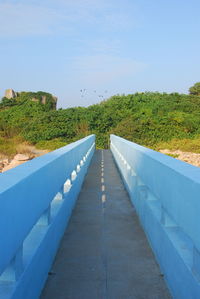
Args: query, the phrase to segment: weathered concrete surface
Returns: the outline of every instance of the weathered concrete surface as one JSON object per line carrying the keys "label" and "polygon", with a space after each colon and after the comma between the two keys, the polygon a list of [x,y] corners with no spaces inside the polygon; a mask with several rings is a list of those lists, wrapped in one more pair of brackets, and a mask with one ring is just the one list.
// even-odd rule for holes
{"label": "weathered concrete surface", "polygon": [[87,175],[84,184],[68,227],[66,231],[45,287],[41,296],[42,299],[124,299],[130,298],[143,299],[166,299],[170,297],[164,281],[142,229],[139,224],[137,216],[125,190],[122,181],[115,165],[110,150],[96,151]]}

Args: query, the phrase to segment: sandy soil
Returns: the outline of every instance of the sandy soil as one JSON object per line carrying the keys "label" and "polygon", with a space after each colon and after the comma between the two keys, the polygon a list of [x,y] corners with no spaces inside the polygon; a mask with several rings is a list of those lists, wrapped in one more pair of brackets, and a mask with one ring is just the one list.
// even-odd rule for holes
{"label": "sandy soil", "polygon": [[166,154],[171,154],[176,156],[175,158],[183,161],[198,167],[200,167],[200,154],[189,152],[184,152],[179,150],[171,151],[173,150],[163,149],[165,150],[160,150],[161,153]]}

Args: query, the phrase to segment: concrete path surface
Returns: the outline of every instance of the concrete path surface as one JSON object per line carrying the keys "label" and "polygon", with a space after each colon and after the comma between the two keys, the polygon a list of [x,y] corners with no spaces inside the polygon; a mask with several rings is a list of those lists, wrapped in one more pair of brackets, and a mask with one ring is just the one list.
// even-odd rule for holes
{"label": "concrete path surface", "polygon": [[54,263],[46,284],[40,299],[127,299],[131,298],[136,299],[165,299],[170,298],[169,293],[144,233],[139,223],[138,218],[126,192],[118,171],[115,164],[110,150],[97,150],[94,155],[70,221],[63,238]]}

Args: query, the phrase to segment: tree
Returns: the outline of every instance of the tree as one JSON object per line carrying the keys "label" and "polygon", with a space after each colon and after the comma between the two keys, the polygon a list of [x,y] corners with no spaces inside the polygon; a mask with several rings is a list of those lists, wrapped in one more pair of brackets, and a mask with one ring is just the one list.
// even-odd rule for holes
{"label": "tree", "polygon": [[189,90],[190,94],[200,96],[200,82],[195,83],[191,88],[190,86]]}

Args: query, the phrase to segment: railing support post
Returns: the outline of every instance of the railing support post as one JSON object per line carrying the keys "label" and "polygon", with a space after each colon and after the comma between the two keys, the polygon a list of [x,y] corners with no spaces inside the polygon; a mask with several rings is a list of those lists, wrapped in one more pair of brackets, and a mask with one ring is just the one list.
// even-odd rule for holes
{"label": "railing support post", "polygon": [[10,263],[10,264],[5,270],[0,277],[0,281],[5,282],[14,282],[18,280],[20,276],[23,271],[23,246],[21,246],[18,250],[15,256]]}
{"label": "railing support post", "polygon": [[44,212],[41,216],[37,223],[39,225],[48,225],[50,224],[51,214],[51,207],[49,204],[49,206]]}
{"label": "railing support post", "polygon": [[197,275],[200,280],[200,252],[194,245],[193,252],[193,265],[192,269],[195,275]]}

